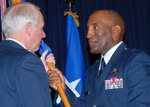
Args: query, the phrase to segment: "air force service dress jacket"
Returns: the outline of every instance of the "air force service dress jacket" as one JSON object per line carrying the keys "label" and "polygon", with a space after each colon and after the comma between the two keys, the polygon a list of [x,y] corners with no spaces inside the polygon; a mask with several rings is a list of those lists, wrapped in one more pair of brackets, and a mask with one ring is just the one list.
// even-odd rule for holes
{"label": "air force service dress jacket", "polygon": [[[117,49],[106,66],[105,67],[100,76],[97,79],[97,72],[99,67],[99,63],[100,61],[95,62],[87,71],[84,90],[81,96],[82,97],[76,98],[74,95],[67,87],[66,92],[66,93],[71,104],[71,107],[150,107],[150,57],[142,51],[133,49],[127,49],[124,43],[122,43]],[[61,106],[61,102],[58,106],[57,107]]]}

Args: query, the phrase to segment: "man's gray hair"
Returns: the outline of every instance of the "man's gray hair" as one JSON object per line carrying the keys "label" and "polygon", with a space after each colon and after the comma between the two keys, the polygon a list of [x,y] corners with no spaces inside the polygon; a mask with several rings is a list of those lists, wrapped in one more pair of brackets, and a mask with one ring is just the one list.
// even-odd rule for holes
{"label": "man's gray hair", "polygon": [[13,33],[16,33],[23,28],[25,24],[30,22],[31,23],[35,26],[37,26],[39,22],[39,8],[34,5],[33,4],[24,2],[25,3],[19,3],[9,7],[6,11],[3,17],[2,18],[2,31],[3,31],[5,36],[7,37]]}

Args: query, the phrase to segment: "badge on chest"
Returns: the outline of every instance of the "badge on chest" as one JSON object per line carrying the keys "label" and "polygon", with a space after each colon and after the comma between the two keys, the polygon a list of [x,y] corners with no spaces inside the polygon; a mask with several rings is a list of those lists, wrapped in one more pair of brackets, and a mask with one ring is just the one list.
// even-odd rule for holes
{"label": "badge on chest", "polygon": [[105,80],[105,90],[115,89],[122,88],[123,88],[123,78],[112,77],[108,80]]}

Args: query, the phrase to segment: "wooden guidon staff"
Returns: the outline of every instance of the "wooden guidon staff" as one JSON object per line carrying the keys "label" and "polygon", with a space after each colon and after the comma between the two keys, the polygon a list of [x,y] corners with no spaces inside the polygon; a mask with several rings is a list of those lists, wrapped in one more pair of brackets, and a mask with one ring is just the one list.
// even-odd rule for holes
{"label": "wooden guidon staff", "polygon": [[[61,85],[62,84],[58,82],[57,84],[56,82],[56,86],[61,98],[63,102],[65,107],[71,107],[67,97]],[[53,68],[53,67],[52,63],[46,62],[47,65],[49,69]]]}

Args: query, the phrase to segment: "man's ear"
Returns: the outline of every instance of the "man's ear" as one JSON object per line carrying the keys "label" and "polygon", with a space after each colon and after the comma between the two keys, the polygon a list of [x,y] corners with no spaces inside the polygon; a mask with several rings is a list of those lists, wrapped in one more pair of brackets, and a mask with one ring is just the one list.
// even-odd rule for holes
{"label": "man's ear", "polygon": [[121,31],[121,27],[118,25],[116,25],[112,27],[112,35],[113,37],[116,36],[120,35]]}
{"label": "man's ear", "polygon": [[29,22],[25,24],[25,30],[28,36],[32,35],[31,34],[32,28],[32,24],[33,23]]}
{"label": "man's ear", "polygon": [[120,37],[121,33],[121,27],[118,25],[116,25],[112,27],[112,38],[114,43],[117,43]]}

